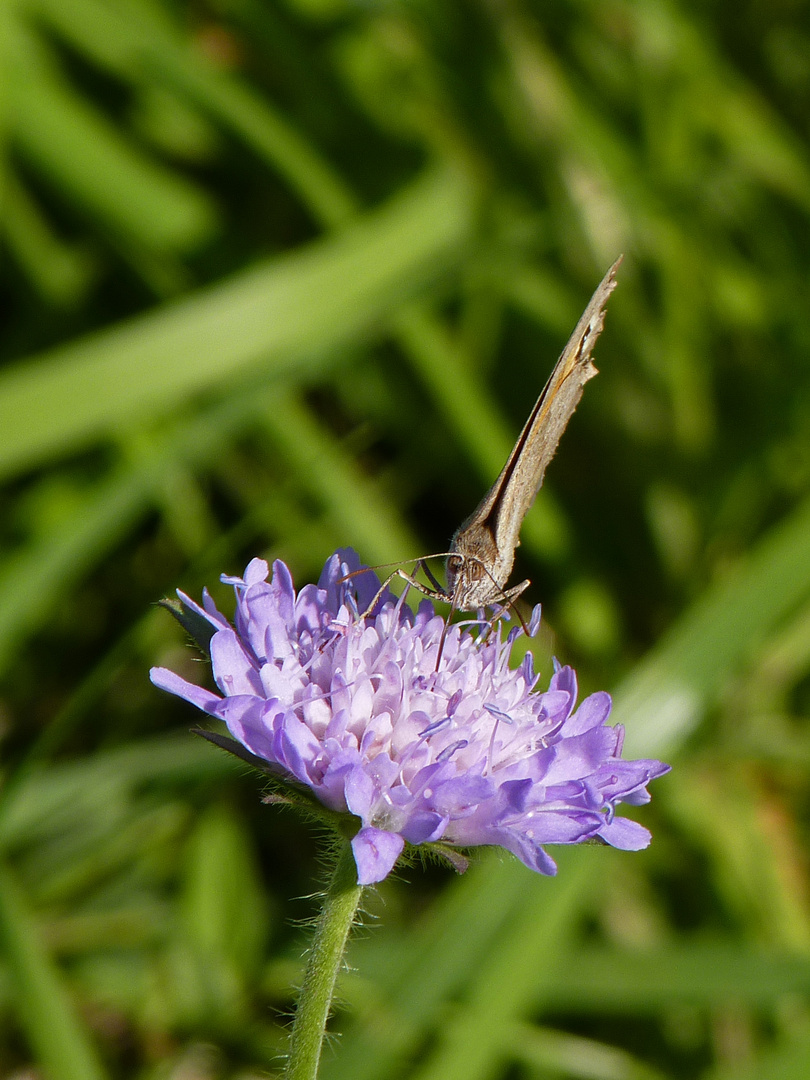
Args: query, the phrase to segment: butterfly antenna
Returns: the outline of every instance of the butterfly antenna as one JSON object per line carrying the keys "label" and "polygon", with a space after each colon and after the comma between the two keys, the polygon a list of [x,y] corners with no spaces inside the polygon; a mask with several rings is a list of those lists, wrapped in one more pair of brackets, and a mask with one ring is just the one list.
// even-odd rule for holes
{"label": "butterfly antenna", "polygon": [[517,618],[526,637],[531,637],[529,628],[522,614],[514,602],[513,598],[507,598],[507,605]]}
{"label": "butterfly antenna", "polygon": [[341,584],[357,576],[370,572],[375,572],[378,570],[386,569],[391,566],[399,566],[399,563],[392,562],[387,564],[381,564],[374,566],[364,566],[354,571],[349,572],[338,579],[337,584]]}
{"label": "butterfly antenna", "polygon": [[[442,589],[427,567],[425,560],[430,559],[447,557],[451,552],[438,552],[430,555],[410,558],[372,566],[363,566],[342,576],[336,583],[340,584],[358,575],[371,571],[385,570],[391,567],[399,568],[404,565],[415,564],[417,573],[420,565],[435,588]],[[397,574],[396,570],[388,580],[392,580]]]}

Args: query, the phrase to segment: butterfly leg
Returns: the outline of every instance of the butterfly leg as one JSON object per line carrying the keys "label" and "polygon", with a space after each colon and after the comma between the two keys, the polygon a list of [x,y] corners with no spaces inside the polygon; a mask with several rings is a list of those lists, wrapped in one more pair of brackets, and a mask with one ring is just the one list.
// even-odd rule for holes
{"label": "butterfly leg", "polygon": [[394,578],[398,577],[427,597],[437,600],[448,600],[447,595],[433,576],[427,570],[421,560],[416,565],[416,573],[421,565],[429,578],[437,587],[432,588],[421,583],[412,575],[400,567],[386,578],[363,614],[367,616],[372,612]]}
{"label": "butterfly leg", "polygon": [[502,598],[497,602],[497,606],[500,610],[487,622],[487,630],[482,640],[486,642],[495,624],[504,613],[504,609],[508,608],[517,618],[526,636],[530,636],[529,629],[521,613],[513,602],[527,589],[531,581],[527,579],[517,585],[502,592]]}

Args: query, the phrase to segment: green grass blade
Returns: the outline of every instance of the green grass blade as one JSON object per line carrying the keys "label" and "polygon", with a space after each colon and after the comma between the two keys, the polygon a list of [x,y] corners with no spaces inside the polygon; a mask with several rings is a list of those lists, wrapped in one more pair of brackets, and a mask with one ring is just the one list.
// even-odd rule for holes
{"label": "green grass blade", "polygon": [[43,1066],[50,1080],[105,1080],[106,1073],[89,1036],[76,1016],[69,992],[63,984],[59,973],[41,942],[36,925],[26,906],[24,895],[9,870],[0,867],[0,925],[6,961],[13,982],[18,1016],[37,1061]]}
{"label": "green grass blade", "polygon": [[215,751],[208,743],[184,729],[181,733],[162,736],[98,753],[88,758],[33,770],[0,801],[0,849],[4,852],[27,847],[64,830],[66,823],[91,819],[101,813],[105,798],[111,805],[119,805],[138,787],[149,784],[175,785],[209,783],[244,772],[244,767],[228,754]]}
{"label": "green grass blade", "polygon": [[273,440],[279,445],[302,490],[308,490],[321,502],[337,536],[341,535],[357,549],[363,561],[370,564],[383,564],[405,558],[418,550],[418,542],[387,498],[364,475],[347,453],[317,422],[298,395],[280,388],[266,414],[265,422]]}
{"label": "green grass blade", "polygon": [[585,1080],[665,1080],[665,1075],[640,1061],[631,1054],[606,1043],[531,1024],[514,1024],[501,1032],[502,1043],[510,1058],[537,1070],[539,1075],[561,1076]]}
{"label": "green grass blade", "polygon": [[[160,435],[127,456],[127,461],[82,494],[71,513],[0,564],[0,678],[27,639],[41,628],[62,597],[162,499],[165,479],[176,466],[198,468],[216,461],[223,449],[241,430],[252,424],[269,426],[292,470],[298,472],[304,485],[322,502],[334,538],[316,546],[316,560],[338,545],[352,544],[368,562],[384,563],[416,552],[418,544],[399,516],[327,432],[323,431],[290,392],[270,387],[262,393],[251,390],[233,396],[218,405]],[[293,523],[287,514],[284,519],[292,529]]]}
{"label": "green grass blade", "polygon": [[107,435],[123,425],[164,413],[193,394],[257,370],[267,369],[274,375],[311,368],[318,357],[348,341],[369,333],[396,305],[427,284],[452,263],[471,227],[469,191],[457,173],[432,172],[342,235],[279,259],[267,261],[190,297],[9,368],[0,375],[0,474],[17,471]]}
{"label": "green grass blade", "polygon": [[72,0],[69,7],[57,0],[39,0],[38,7],[53,29],[96,62],[136,85],[157,80],[192,102],[234,133],[263,160],[271,164],[286,180],[317,219],[331,228],[345,223],[359,211],[359,205],[327,161],[321,157],[267,99],[261,98],[247,83],[205,63],[166,18],[158,18],[154,6],[133,1],[119,6],[115,13],[97,0]]}
{"label": "green grass blade", "polygon": [[709,589],[669,631],[653,651],[624,682],[616,694],[614,717],[627,726],[626,753],[630,756],[671,755],[689,735],[732,674],[738,671],[755,646],[766,638],[788,614],[806,599],[810,586],[810,503],[803,503],[781,524],[773,528],[728,580]]}
{"label": "green grass blade", "polygon": [[810,961],[806,956],[760,950],[729,940],[634,949],[586,947],[578,949],[576,965],[565,965],[555,978],[555,1004],[563,1011],[572,1010],[579,1013],[653,1015],[674,1004],[710,1009],[731,1001],[758,1009],[766,1009],[770,1003],[783,996],[807,994],[810,990]]}
{"label": "green grass blade", "polygon": [[10,100],[11,133],[27,161],[37,168],[63,195],[106,226],[115,237],[155,251],[182,252],[199,245],[213,233],[218,213],[209,197],[184,178],[143,154],[132,141],[128,141],[107,119],[59,77],[43,46],[7,13],[5,17],[8,92]]}
{"label": "green grass blade", "polygon": [[752,1063],[737,1062],[707,1071],[704,1075],[704,1080],[805,1080],[810,1073],[810,1038],[806,1031],[799,1031],[778,1039],[776,1046],[763,1053]]}
{"label": "green grass blade", "polygon": [[542,995],[553,1001],[553,980],[564,956],[592,879],[592,864],[587,861],[587,852],[578,851],[566,860],[560,878],[553,881],[537,877],[527,881],[523,902],[490,954],[483,960],[463,1007],[454,1018],[442,1025],[435,1050],[415,1073],[414,1080],[475,1080],[492,1076],[502,1059],[511,1057],[503,1044],[502,1032],[525,1013],[528,1002]]}
{"label": "green grass blade", "polygon": [[3,213],[0,217],[0,226],[9,248],[24,273],[46,303],[59,307],[66,307],[76,304],[85,294],[93,276],[94,264],[91,254],[62,241],[52,229],[36,203],[9,167],[5,165],[0,178],[3,194]]}

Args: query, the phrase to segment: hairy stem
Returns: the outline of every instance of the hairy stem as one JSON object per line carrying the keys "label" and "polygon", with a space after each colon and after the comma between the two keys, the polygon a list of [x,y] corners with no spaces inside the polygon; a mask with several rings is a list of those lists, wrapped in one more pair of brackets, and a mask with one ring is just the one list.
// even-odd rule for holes
{"label": "hairy stem", "polygon": [[357,871],[350,844],[344,841],[321,911],[299,998],[291,1036],[290,1052],[284,1080],[316,1080],[324,1036],[335,985],[349,934],[363,889],[357,882]]}

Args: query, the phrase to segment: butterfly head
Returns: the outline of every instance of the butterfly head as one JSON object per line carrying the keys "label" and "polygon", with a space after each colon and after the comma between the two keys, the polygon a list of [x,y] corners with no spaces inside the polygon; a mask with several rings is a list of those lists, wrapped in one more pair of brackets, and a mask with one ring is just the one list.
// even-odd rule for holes
{"label": "butterfly head", "polygon": [[462,527],[453,539],[446,566],[447,591],[456,610],[467,611],[502,602],[504,595],[504,584],[512,568],[512,559],[504,560],[503,554],[498,551],[491,531],[486,524],[473,524]]}

